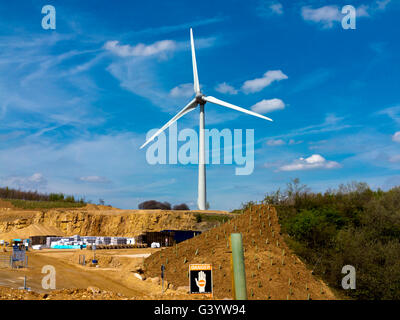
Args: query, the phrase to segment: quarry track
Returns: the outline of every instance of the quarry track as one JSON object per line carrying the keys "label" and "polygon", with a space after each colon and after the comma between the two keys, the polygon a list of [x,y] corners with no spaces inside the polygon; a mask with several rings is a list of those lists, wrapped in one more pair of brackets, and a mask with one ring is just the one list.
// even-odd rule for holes
{"label": "quarry track", "polygon": [[[114,255],[131,255],[150,253],[157,251],[157,249],[132,249],[128,250],[111,250],[103,254],[96,254],[100,267],[82,266],[77,263],[79,254],[85,254],[88,261],[92,256],[92,252],[84,250],[45,250],[38,252],[28,252],[29,264],[28,268],[14,269],[0,268],[0,299],[75,299],[192,299],[186,293],[173,290],[167,290],[163,293],[160,285],[149,280],[145,281],[136,278],[133,272],[138,264],[142,263],[143,258],[129,257],[114,257]],[[42,280],[45,275],[41,273],[44,265],[52,265],[56,271],[56,290],[46,290],[42,288]],[[27,286],[33,291],[16,290],[23,286],[24,275],[27,277]]]}

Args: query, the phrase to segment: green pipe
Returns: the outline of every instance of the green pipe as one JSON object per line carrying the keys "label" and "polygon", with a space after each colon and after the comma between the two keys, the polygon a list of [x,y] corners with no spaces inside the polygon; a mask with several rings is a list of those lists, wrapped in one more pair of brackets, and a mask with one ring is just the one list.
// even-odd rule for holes
{"label": "green pipe", "polygon": [[233,285],[234,300],[247,300],[247,295],[246,280],[245,269],[243,248],[242,235],[241,233],[232,233],[230,238],[231,242],[232,253]]}

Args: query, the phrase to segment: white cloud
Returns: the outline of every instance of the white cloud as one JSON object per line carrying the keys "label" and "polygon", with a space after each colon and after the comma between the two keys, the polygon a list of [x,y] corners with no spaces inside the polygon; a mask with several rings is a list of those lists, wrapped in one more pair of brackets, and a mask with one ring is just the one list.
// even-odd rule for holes
{"label": "white cloud", "polygon": [[338,131],[354,127],[358,127],[355,125],[351,125],[343,124],[343,117],[337,117],[333,114],[326,114],[324,122],[319,124],[313,125],[308,126],[292,130],[285,134],[278,135],[270,138],[278,139],[279,138],[288,138],[306,135],[323,133],[327,132]]}
{"label": "white cloud", "polygon": [[[148,45],[141,43],[134,45],[128,45],[130,44],[122,45],[118,40],[109,40],[104,45],[104,49],[108,50],[118,56],[123,57],[146,57],[158,55],[164,55],[169,52],[185,50],[190,50],[190,46],[187,41],[179,42],[172,40],[160,40]],[[208,48],[212,46],[216,43],[216,37],[210,37],[206,38],[200,38],[196,39],[196,49]]]}
{"label": "white cloud", "polygon": [[272,140],[269,140],[266,142],[268,146],[278,146],[286,144],[284,140],[280,139],[275,139],[277,140],[270,139]]}
{"label": "white cloud", "polygon": [[295,145],[300,144],[304,142],[303,140],[297,141],[293,140],[295,139],[290,139],[288,143],[290,145]]}
{"label": "white cloud", "polygon": [[191,83],[185,83],[187,84],[182,84],[175,87],[170,91],[170,95],[173,97],[183,97],[188,98],[194,95],[194,91],[193,84]]}
{"label": "white cloud", "polygon": [[232,86],[228,84],[225,82],[218,84],[215,88],[215,90],[221,93],[226,94],[230,94],[234,95],[238,93],[238,90],[237,90]]}
{"label": "white cloud", "polygon": [[83,176],[79,178],[80,181],[92,183],[108,183],[110,182],[107,178],[99,176]]}
{"label": "white cloud", "polygon": [[392,137],[392,141],[400,143],[400,131],[399,131],[395,133]]}
{"label": "white cloud", "polygon": [[339,21],[343,18],[339,10],[338,6],[329,5],[315,9],[308,6],[302,7],[301,12],[303,19],[307,21],[313,21],[311,22],[321,23],[325,28],[329,28],[333,27],[333,22]]}
{"label": "white cloud", "polygon": [[282,163],[281,159],[276,161],[272,161],[266,162],[262,164],[262,167],[267,168],[274,168],[279,167]]}
{"label": "white cloud", "polygon": [[366,5],[363,5],[359,6],[356,10],[356,17],[368,17],[370,16],[369,11],[368,13],[369,7]]}
{"label": "white cloud", "polygon": [[356,16],[359,17],[370,17],[377,12],[386,10],[387,5],[392,1],[390,0],[377,0],[376,2],[371,5],[360,5],[356,10]]}
{"label": "white cloud", "polygon": [[271,112],[277,110],[281,110],[285,108],[285,103],[281,100],[276,98],[268,100],[264,99],[251,107],[251,110],[258,113],[266,113]]}
{"label": "white cloud", "polygon": [[395,122],[400,124],[400,106],[396,106],[392,107],[389,107],[377,112],[376,114],[381,115],[386,115],[391,118]]}
{"label": "white cloud", "polygon": [[163,53],[175,50],[177,46],[176,42],[172,40],[164,40],[160,41],[152,43],[154,44],[147,45],[140,43],[134,46],[128,45],[120,45],[118,41],[107,41],[104,46],[105,49],[110,51],[115,54],[122,57],[143,56],[149,56]]}
{"label": "white cloud", "polygon": [[273,82],[276,81],[280,81],[286,79],[288,79],[288,76],[284,74],[281,70],[271,70],[273,71],[268,71],[264,74],[262,78],[259,78],[245,81],[242,87],[243,91],[246,93],[252,93],[261,91],[263,89],[268,86]]}
{"label": "white cloud", "polygon": [[45,179],[41,173],[34,173],[30,178],[29,176],[28,180],[35,183],[40,183],[45,181]]}
{"label": "white cloud", "polygon": [[396,162],[396,155],[399,155],[399,149],[398,144],[392,143],[387,134],[382,133],[373,128],[368,128],[360,127],[361,131],[353,131],[346,134],[338,134],[324,141],[324,140],[309,147],[313,149],[313,153],[324,154],[338,154],[338,146],[340,146],[340,154],[349,154],[341,163],[344,166],[353,168],[363,166],[367,168],[374,168],[378,167],[397,170],[400,169],[399,162]]}
{"label": "white cloud", "polygon": [[139,36],[148,35],[162,34],[174,32],[182,30],[187,31],[191,28],[217,23],[224,21],[227,18],[220,16],[216,17],[205,19],[200,19],[196,21],[191,21],[186,23],[175,25],[165,25],[157,27],[152,27],[140,30],[141,31],[134,31],[124,34],[125,37]]}
{"label": "white cloud", "polygon": [[[212,37],[202,38],[196,38],[195,42],[195,46],[196,50],[201,49],[209,48],[221,43],[222,43],[222,40],[218,41],[217,37],[211,36]],[[190,45],[188,41],[184,41],[179,43],[179,48],[184,49],[186,49],[190,51]]]}
{"label": "white cloud", "polygon": [[[150,100],[153,104],[168,112],[176,112],[176,105],[187,102],[180,97],[176,97],[177,101],[172,98],[170,90],[166,91],[162,80],[157,73],[160,69],[160,65],[167,56],[173,52],[180,52],[185,51],[185,56],[190,57],[190,41],[184,41],[180,42],[176,42],[175,49],[165,51],[149,56],[133,56],[127,59],[117,54],[121,46],[111,46],[112,50],[116,51],[115,56],[111,64],[107,67],[107,71],[111,73],[120,83],[120,86],[129,91]],[[212,47],[216,42],[216,37],[208,38],[196,38],[196,49],[202,49]],[[133,50],[131,45],[126,51],[125,49],[119,54],[129,54]],[[182,92],[178,87],[174,92],[178,94]]]}
{"label": "white cloud", "polygon": [[[318,8],[312,8],[309,6],[305,6],[301,8],[301,13],[304,20],[313,22],[321,24],[323,28],[332,28],[334,25],[334,23],[341,21],[345,15],[341,13],[341,8],[335,5],[329,5]],[[379,11],[383,11],[390,2],[392,0],[378,0],[372,5],[361,5],[356,8],[356,18],[365,17],[369,17]]]}
{"label": "white cloud", "polygon": [[290,164],[281,166],[279,169],[281,171],[295,171],[299,170],[322,169],[329,169],[340,168],[341,166],[338,162],[332,161],[328,161],[320,155],[319,154],[315,154],[307,158],[300,158],[294,161]]}
{"label": "white cloud", "polygon": [[325,124],[330,125],[334,125],[338,123],[342,120],[343,120],[343,117],[338,117],[334,114],[327,114],[325,118]]}
{"label": "white cloud", "polygon": [[389,159],[390,162],[395,163],[400,162],[400,155],[393,155],[395,156],[391,156]]}
{"label": "white cloud", "polygon": [[[98,87],[91,78],[90,74],[83,74],[77,69],[72,75],[69,71],[75,68],[76,60],[85,65],[88,61],[95,61],[85,66],[86,70],[94,66],[96,62],[102,60],[96,49],[81,50],[75,49],[65,52],[64,47],[60,49],[58,42],[63,41],[62,47],[71,40],[67,36],[59,37],[34,36],[35,41],[29,43],[32,38],[28,36],[15,38],[11,36],[3,37],[3,42],[9,44],[6,46],[0,45],[2,49],[0,55],[0,66],[1,74],[5,76],[0,80],[0,99],[2,103],[0,107],[0,116],[3,127],[8,129],[21,128],[51,133],[47,128],[56,128],[60,126],[66,126],[62,129],[70,131],[82,126],[86,129],[90,126],[102,123],[105,113],[98,106]],[[47,91],[45,95],[40,93]]]}
{"label": "white cloud", "polygon": [[387,5],[392,1],[390,0],[378,0],[376,1],[377,9],[378,10],[385,10]]}
{"label": "white cloud", "polygon": [[2,179],[1,183],[3,185],[15,188],[21,189],[25,191],[32,190],[38,190],[42,189],[43,190],[47,185],[47,181],[44,176],[40,173],[34,173],[33,175],[28,177],[18,176],[13,176]]}
{"label": "white cloud", "polygon": [[282,4],[278,2],[274,2],[269,5],[269,7],[273,13],[280,15],[283,14],[283,8]]}
{"label": "white cloud", "polygon": [[283,6],[280,2],[274,1],[270,1],[262,0],[264,1],[260,1],[260,3],[258,7],[257,8],[257,12],[259,16],[264,17],[269,17],[272,15],[282,15],[283,13]]}

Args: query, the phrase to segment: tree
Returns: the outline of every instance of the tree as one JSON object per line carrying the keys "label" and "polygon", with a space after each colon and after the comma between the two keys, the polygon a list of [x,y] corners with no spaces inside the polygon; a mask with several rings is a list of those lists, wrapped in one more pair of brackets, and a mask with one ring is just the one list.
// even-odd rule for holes
{"label": "tree", "polygon": [[171,210],[171,204],[167,202],[159,202],[155,200],[150,200],[143,202],[138,205],[138,208],[144,210],[156,209],[167,210]]}
{"label": "tree", "polygon": [[311,190],[305,185],[300,183],[300,179],[298,178],[294,178],[288,183],[287,184],[287,188],[285,191],[286,196],[290,202],[294,200],[298,197],[305,194]]}
{"label": "tree", "polygon": [[173,210],[190,210],[190,209],[185,203],[181,203],[183,204],[175,205],[173,206]]}

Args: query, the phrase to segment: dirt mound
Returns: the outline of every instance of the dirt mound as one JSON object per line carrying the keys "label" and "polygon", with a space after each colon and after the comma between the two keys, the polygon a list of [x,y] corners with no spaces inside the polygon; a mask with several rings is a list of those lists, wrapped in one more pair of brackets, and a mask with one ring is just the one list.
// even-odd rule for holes
{"label": "dirt mound", "polygon": [[159,276],[161,263],[166,266],[166,279],[176,287],[189,285],[188,270],[189,264],[202,263],[211,263],[213,268],[214,297],[218,299],[232,298],[231,254],[229,245],[229,234],[235,232],[242,233],[245,253],[245,262],[248,298],[252,299],[297,300],[311,299],[315,300],[326,299],[336,299],[331,290],[321,281],[315,278],[302,262],[289,250],[280,233],[280,227],[275,208],[262,205],[257,205],[239,216],[219,226],[196,237],[172,247],[163,250],[148,257],[144,263],[144,270],[147,277]]}
{"label": "dirt mound", "polygon": [[48,235],[63,236],[64,234],[58,229],[54,227],[52,227],[36,224],[32,224],[25,228],[15,230],[10,232],[4,233],[0,233],[0,239],[4,240],[9,241],[12,239],[19,239],[17,238],[25,239],[34,236]]}
{"label": "dirt mound", "polygon": [[92,250],[79,250],[72,253],[69,259],[69,262],[74,264],[79,263],[80,259],[80,256],[84,256],[85,258],[86,267],[89,267],[93,258],[97,259],[97,264],[99,267],[106,268],[117,268],[122,266],[123,262],[126,262],[124,260],[117,256],[102,253],[100,250],[94,253],[93,252]]}

